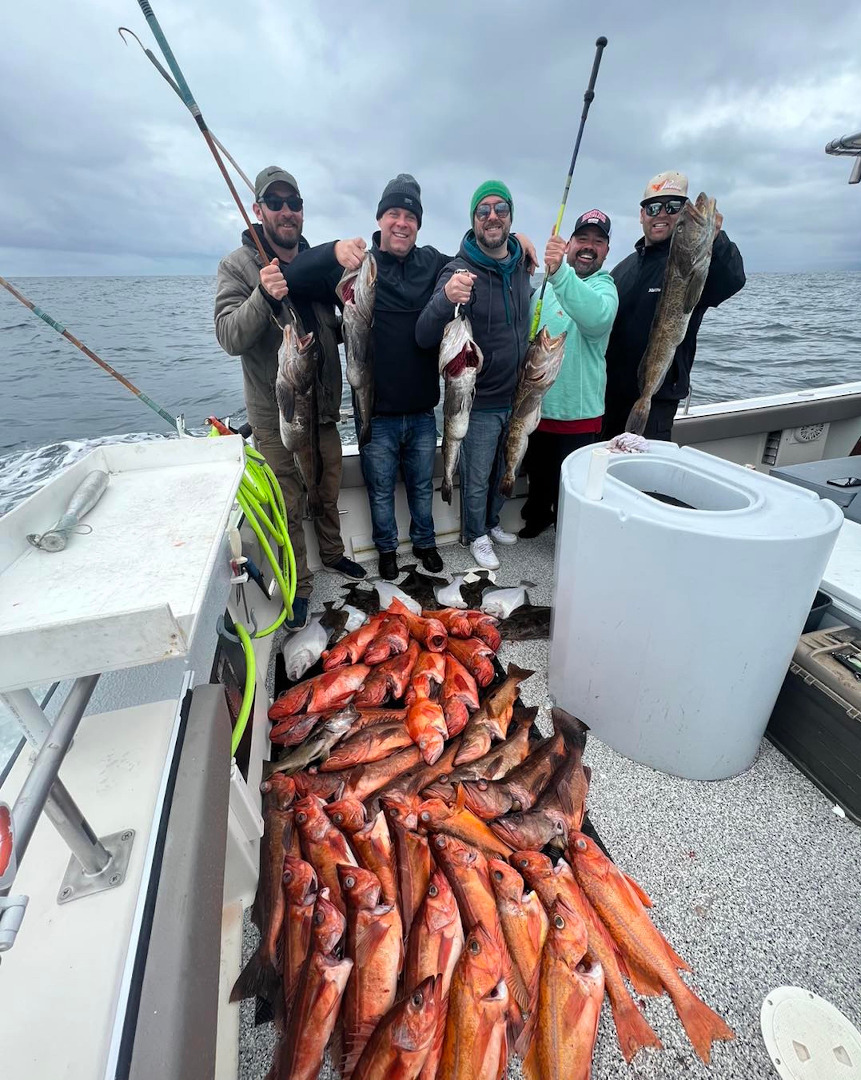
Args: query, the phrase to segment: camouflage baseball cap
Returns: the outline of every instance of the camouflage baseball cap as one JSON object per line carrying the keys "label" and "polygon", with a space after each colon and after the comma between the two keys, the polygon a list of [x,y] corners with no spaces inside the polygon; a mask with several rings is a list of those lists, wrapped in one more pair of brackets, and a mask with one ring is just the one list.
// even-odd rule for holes
{"label": "camouflage baseball cap", "polygon": [[280,182],[291,186],[301,196],[297,181],[294,176],[282,168],[275,166],[269,166],[261,171],[257,176],[255,182],[255,198],[258,202],[264,195],[267,190],[273,183]]}

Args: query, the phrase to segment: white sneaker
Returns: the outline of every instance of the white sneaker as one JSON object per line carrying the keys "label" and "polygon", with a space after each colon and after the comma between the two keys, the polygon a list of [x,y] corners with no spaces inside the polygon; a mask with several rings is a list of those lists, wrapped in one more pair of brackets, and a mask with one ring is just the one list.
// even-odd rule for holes
{"label": "white sneaker", "polygon": [[505,545],[512,545],[517,543],[518,538],[516,534],[507,532],[500,527],[502,526],[496,526],[490,530],[490,537],[493,542]]}
{"label": "white sneaker", "polygon": [[477,538],[471,543],[470,548],[473,557],[478,565],[483,568],[491,570],[495,570],[499,568],[499,562],[493,550],[492,544],[487,534]]}

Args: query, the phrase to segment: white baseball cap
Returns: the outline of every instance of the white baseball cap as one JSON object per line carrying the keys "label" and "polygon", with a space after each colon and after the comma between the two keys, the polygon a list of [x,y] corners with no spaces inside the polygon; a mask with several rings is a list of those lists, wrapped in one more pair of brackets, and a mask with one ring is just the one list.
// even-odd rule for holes
{"label": "white baseball cap", "polygon": [[687,198],[688,188],[688,178],[683,174],[677,171],[665,171],[652,178],[647,185],[641,203],[649,201],[657,197],[673,196]]}

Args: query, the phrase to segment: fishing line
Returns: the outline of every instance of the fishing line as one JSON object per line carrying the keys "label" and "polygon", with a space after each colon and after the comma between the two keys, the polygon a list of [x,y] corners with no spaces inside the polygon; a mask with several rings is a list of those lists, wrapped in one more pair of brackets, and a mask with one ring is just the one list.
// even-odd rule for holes
{"label": "fishing line", "polygon": [[[585,124],[591,103],[594,98],[594,88],[604,49],[608,42],[606,37],[602,36],[596,40],[596,52],[588,85],[584,95],[584,105],[560,207],[551,235],[556,236],[560,231]],[[530,331],[530,341],[534,339],[538,330],[543,302],[543,298],[547,283],[548,276],[545,271]]]}
{"label": "fishing line", "polygon": [[[146,56],[168,84],[182,101],[186,103],[180,87],[150,49],[146,48],[135,33],[126,27],[119,27],[118,32],[124,43],[128,44],[123,34],[129,34],[137,42]],[[210,131],[213,141],[228,160],[254,195],[254,189],[253,184],[229,152],[215,135]]]}
{"label": "fishing line", "polygon": [[264,266],[270,263],[250,219],[231,179],[226,167],[200,109],[177,62],[148,0],[138,0],[139,6],[151,29],[177,85],[176,89],[181,99],[193,116],[218,166],[254,241]]}

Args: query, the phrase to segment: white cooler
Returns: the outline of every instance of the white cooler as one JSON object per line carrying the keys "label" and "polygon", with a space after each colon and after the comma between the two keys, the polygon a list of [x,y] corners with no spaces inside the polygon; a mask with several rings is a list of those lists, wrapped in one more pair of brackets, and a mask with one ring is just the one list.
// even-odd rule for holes
{"label": "white cooler", "polygon": [[561,477],[548,689],[556,704],[584,720],[596,736],[626,756],[668,773],[699,780],[723,779],[745,770],[753,761],[844,517],[838,507],[811,492],[687,447],[651,441],[648,454],[611,454],[599,498],[586,497],[586,482],[594,447],[581,448],[564,461]]}

